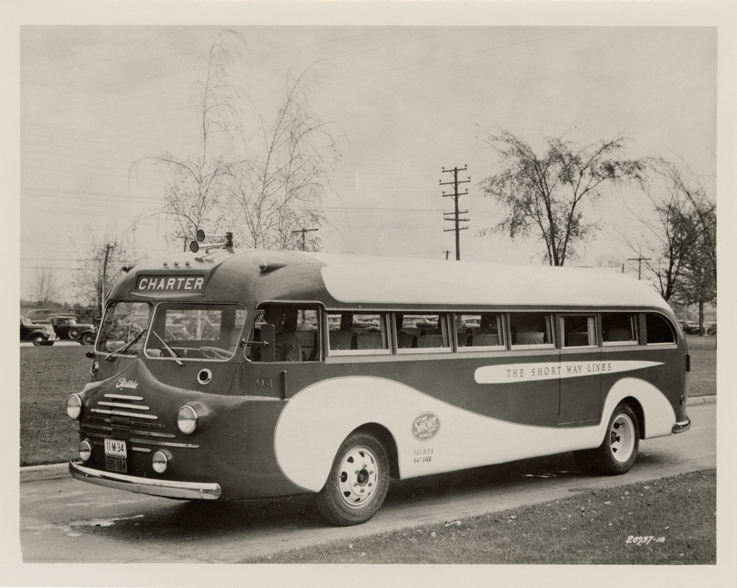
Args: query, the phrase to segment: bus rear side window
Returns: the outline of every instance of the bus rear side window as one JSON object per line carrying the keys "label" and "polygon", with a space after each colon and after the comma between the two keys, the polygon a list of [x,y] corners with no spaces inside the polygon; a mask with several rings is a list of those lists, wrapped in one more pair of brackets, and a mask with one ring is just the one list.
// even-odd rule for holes
{"label": "bus rear side window", "polygon": [[602,315],[602,329],[604,345],[617,345],[637,343],[637,315],[630,313],[606,313]]}
{"label": "bus rear side window", "polygon": [[649,344],[660,344],[675,343],[675,332],[667,320],[662,316],[652,313],[647,313],[646,318],[647,342]]}

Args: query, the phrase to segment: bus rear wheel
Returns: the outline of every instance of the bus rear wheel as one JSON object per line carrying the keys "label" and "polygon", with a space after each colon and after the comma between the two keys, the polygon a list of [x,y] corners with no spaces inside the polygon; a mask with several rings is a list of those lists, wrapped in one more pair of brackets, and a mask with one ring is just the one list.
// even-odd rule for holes
{"label": "bus rear wheel", "polygon": [[388,492],[390,467],[387,452],[381,443],[371,435],[364,433],[354,433],[345,440],[336,454],[327,482],[320,492],[315,495],[316,506],[321,515],[332,524],[339,526],[349,526],[363,523],[369,520],[380,508]]}
{"label": "bus rear wheel", "polygon": [[637,457],[639,446],[639,425],[637,415],[627,404],[619,404],[613,413],[608,426],[604,440],[600,446],[593,453],[592,465],[598,473],[606,475],[621,475],[630,470]]}

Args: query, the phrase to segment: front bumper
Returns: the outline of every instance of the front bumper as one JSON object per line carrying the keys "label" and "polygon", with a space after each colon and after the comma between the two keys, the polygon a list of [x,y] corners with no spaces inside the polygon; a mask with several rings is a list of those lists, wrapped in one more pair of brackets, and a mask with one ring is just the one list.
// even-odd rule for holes
{"label": "front bumper", "polygon": [[70,459],[69,466],[70,474],[76,479],[94,484],[139,493],[170,498],[202,500],[214,500],[219,498],[221,494],[220,484],[214,483],[201,483],[173,481],[138,477],[110,472],[106,472],[86,467]]}

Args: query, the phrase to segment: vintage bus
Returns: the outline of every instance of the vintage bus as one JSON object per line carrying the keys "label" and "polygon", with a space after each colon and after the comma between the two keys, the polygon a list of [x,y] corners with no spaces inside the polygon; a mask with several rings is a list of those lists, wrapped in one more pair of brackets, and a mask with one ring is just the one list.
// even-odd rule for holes
{"label": "vintage bus", "polygon": [[686,431],[691,424],[686,412],[689,359],[686,343],[673,312],[651,286],[608,270],[535,267],[280,251],[234,251],[229,243],[137,266],[121,279],[109,296],[94,350],[89,383],[67,399],[67,414],[79,422],[79,455],[70,460],[70,472],[76,479],[113,488],[177,499],[208,500],[250,499],[312,493],[320,513],[334,525],[350,525],[367,521],[381,506],[391,481],[572,451],[583,464],[605,474],[625,474],[636,459],[640,440]]}

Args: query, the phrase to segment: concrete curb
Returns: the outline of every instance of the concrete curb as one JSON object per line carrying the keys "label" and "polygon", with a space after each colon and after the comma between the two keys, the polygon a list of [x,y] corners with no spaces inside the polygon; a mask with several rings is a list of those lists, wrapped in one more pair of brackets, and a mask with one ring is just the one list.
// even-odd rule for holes
{"label": "concrete curb", "polygon": [[[68,476],[68,463],[33,466],[20,467],[20,483],[49,479],[56,479],[63,478]],[[696,405],[716,403],[716,395],[708,396],[689,398],[688,405]]]}

